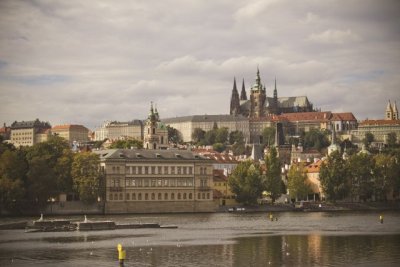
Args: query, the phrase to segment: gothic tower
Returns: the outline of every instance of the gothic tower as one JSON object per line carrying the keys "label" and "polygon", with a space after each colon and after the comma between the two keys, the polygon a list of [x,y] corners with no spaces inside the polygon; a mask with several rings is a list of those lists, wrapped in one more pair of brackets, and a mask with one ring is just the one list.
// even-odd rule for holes
{"label": "gothic tower", "polygon": [[271,109],[270,111],[272,111],[269,113],[277,115],[281,113],[280,112],[278,104],[278,96],[276,82],[276,77],[275,79],[275,85],[273,93],[273,97]]}
{"label": "gothic tower", "polygon": [[244,80],[243,78],[242,84],[242,88],[240,98],[241,102],[243,100],[247,100],[247,96],[245,88]]}
{"label": "gothic tower", "polygon": [[234,77],[234,83],[232,91],[231,101],[230,106],[230,115],[236,115],[240,114],[240,103],[239,96],[236,85],[236,80]]}
{"label": "gothic tower", "polygon": [[399,120],[398,109],[397,110],[396,100],[393,104],[392,108],[393,114],[392,116],[393,120]]}
{"label": "gothic tower", "polygon": [[250,113],[250,117],[253,118],[259,118],[265,116],[265,111],[266,91],[261,82],[260,75],[258,67],[257,70],[256,83],[252,86],[250,94],[251,108]]}

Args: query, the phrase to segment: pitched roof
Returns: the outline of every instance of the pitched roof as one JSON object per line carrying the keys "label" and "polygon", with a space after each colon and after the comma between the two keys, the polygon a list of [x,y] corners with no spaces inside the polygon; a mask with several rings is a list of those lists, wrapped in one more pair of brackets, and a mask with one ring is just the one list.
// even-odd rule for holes
{"label": "pitched roof", "polygon": [[332,117],[332,113],[328,111],[329,112],[309,112],[289,113],[285,113],[277,116],[276,119],[279,121],[293,121],[291,122],[298,121],[308,121],[323,122],[327,122]]}
{"label": "pitched roof", "polygon": [[387,125],[400,125],[400,120],[386,120],[383,119],[379,120],[366,120],[359,123],[359,127],[366,126],[371,126],[378,125],[376,126]]}
{"label": "pitched roof", "polygon": [[157,150],[135,149],[110,149],[106,150],[98,150],[93,152],[99,155],[101,159],[133,159],[146,161],[155,160],[192,160],[190,161],[197,160],[208,160],[208,159],[192,152],[187,150],[177,150],[173,149],[169,150]]}
{"label": "pitched roof", "polygon": [[320,170],[321,165],[323,161],[322,160],[318,160],[316,163],[312,163],[307,166],[306,167],[308,173],[318,173]]}
{"label": "pitched roof", "polygon": [[53,131],[62,130],[79,129],[84,129],[88,130],[87,128],[82,125],[66,124],[64,125],[57,125],[53,127],[52,128]]}
{"label": "pitched roof", "polygon": [[332,113],[333,116],[332,116],[331,120],[338,121],[336,120],[345,121],[357,121],[357,120],[353,114],[354,113],[348,112],[344,112],[346,113]]}

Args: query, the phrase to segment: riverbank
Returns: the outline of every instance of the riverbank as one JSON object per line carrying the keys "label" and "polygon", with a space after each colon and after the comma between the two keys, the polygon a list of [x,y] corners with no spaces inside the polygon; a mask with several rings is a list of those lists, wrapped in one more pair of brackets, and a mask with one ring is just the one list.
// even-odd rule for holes
{"label": "riverbank", "polygon": [[317,212],[340,211],[384,211],[388,210],[395,211],[400,211],[400,202],[367,202],[363,203],[355,202],[347,202],[327,203],[323,202],[319,203],[315,202],[308,202],[301,205],[296,206],[293,204],[267,204],[256,206],[220,206],[216,212],[275,212],[296,211]]}

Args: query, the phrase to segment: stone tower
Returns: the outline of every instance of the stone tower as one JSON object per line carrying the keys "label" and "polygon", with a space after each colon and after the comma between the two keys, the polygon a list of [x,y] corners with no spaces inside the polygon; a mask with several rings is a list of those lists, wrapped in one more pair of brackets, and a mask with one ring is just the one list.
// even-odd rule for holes
{"label": "stone tower", "polygon": [[240,114],[240,103],[239,96],[236,85],[236,80],[234,77],[234,83],[232,91],[231,101],[230,106],[230,115],[236,115]]}
{"label": "stone tower", "polygon": [[145,149],[168,149],[168,131],[164,124],[160,122],[158,113],[157,109],[153,110],[153,103],[151,103],[150,111],[147,119],[145,123],[144,132],[144,141],[143,145]]}
{"label": "stone tower", "polygon": [[253,118],[259,118],[265,116],[265,111],[266,91],[261,82],[259,70],[257,67],[257,70],[256,83],[252,86],[250,94],[251,107],[250,110],[250,117]]}
{"label": "stone tower", "polygon": [[399,119],[397,106],[395,101],[392,105],[389,99],[386,109],[385,116],[386,121],[387,120],[397,120]]}

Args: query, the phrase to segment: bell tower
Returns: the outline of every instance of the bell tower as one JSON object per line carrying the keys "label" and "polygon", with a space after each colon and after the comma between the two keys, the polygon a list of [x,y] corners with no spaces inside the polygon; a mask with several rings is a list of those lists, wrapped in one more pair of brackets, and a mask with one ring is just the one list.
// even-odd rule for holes
{"label": "bell tower", "polygon": [[257,67],[257,72],[256,81],[254,85],[252,86],[250,94],[251,108],[250,113],[250,117],[253,118],[259,118],[265,116],[265,109],[266,93],[265,86],[262,85],[259,70]]}

